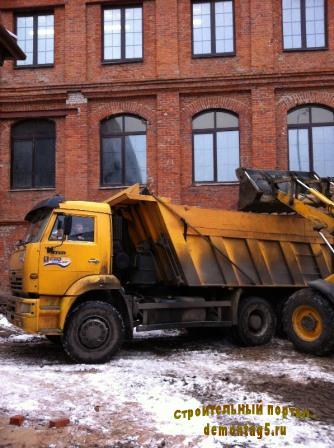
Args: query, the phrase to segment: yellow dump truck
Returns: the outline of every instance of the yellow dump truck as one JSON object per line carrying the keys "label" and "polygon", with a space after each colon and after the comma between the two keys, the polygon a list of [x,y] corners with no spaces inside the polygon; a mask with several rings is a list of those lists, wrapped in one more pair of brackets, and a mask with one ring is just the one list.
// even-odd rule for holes
{"label": "yellow dump truck", "polygon": [[[120,192],[103,203],[76,201],[66,201],[58,195],[37,205],[25,216],[30,225],[27,236],[19,245],[11,257],[10,274],[12,293],[7,305],[7,316],[10,322],[28,332],[42,334],[61,341],[65,351],[74,361],[89,363],[107,362],[120,347],[124,339],[131,336],[134,328],[140,331],[157,329],[211,327],[230,327],[243,345],[260,345],[268,342],[274,334],[282,304],[296,291],[307,286],[309,282],[328,276],[333,271],[331,251],[309,223],[300,217],[285,215],[263,215],[176,205],[165,199],[144,192],[136,185]],[[332,342],[327,340],[323,345],[327,350]]]}

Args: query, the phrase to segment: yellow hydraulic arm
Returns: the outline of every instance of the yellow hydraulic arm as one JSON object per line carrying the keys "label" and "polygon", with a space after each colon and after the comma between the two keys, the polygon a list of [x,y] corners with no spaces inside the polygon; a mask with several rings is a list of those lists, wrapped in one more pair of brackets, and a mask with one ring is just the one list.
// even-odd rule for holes
{"label": "yellow hydraulic arm", "polygon": [[[334,218],[333,214],[334,206],[334,202],[314,188],[309,187],[297,178],[296,177],[296,182],[303,186],[309,195],[304,197],[300,194],[296,197],[291,197],[291,195],[280,190],[277,190],[277,199],[281,202],[289,207],[297,213],[315,224],[315,229],[319,231],[321,230],[325,230],[332,235],[334,234]],[[310,196],[316,198],[324,206],[321,208],[315,207],[306,203],[305,202],[305,198],[310,199]]]}
{"label": "yellow hydraulic arm", "polygon": [[[330,187],[334,185],[330,178],[320,178],[316,173],[311,172],[278,171],[247,169],[241,168],[236,171],[240,181],[240,187],[239,208],[246,211],[267,212],[279,212],[293,210],[301,216],[311,221],[314,225],[314,229],[318,231],[320,235],[334,254],[334,249],[321,231],[326,231],[329,235],[334,235],[334,202],[331,197],[330,191]],[[287,207],[282,209],[282,204]]]}

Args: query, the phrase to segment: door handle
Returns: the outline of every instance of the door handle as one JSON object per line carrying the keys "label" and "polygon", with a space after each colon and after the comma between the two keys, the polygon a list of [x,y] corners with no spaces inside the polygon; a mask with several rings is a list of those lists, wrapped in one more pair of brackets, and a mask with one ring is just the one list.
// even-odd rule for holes
{"label": "door handle", "polygon": [[95,258],[92,258],[88,260],[88,263],[92,263],[97,264],[101,262],[99,260]]}

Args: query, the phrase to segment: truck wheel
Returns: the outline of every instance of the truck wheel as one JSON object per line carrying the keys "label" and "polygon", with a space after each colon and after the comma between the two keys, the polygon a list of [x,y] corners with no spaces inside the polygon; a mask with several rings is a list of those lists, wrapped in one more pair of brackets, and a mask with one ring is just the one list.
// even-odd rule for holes
{"label": "truck wheel", "polygon": [[83,303],[74,309],[69,315],[66,322],[63,339],[63,346],[65,351],[71,359],[77,362],[90,363],[103,363],[109,361],[121,346],[124,338],[124,326],[122,318],[116,309],[109,303],[97,301],[89,301]]}
{"label": "truck wheel", "polygon": [[244,299],[240,302],[238,316],[238,323],[235,329],[236,340],[242,345],[247,346],[253,346],[267,344],[275,334],[276,322],[276,316],[269,302],[262,298],[256,297],[249,297]]}
{"label": "truck wheel", "polygon": [[334,310],[328,301],[322,296],[311,288],[307,288],[298,291],[291,296],[284,307],[283,316],[284,327],[289,339],[297,349],[303,352],[318,355],[324,355],[334,350]]}

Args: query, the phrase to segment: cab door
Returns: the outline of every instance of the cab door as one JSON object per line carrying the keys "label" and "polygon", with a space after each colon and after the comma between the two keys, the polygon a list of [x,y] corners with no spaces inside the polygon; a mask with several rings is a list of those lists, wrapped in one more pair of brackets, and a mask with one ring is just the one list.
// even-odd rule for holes
{"label": "cab door", "polygon": [[39,262],[39,293],[44,295],[64,295],[68,288],[76,281],[85,276],[97,274],[101,273],[101,262],[104,255],[101,251],[103,250],[99,242],[98,214],[85,215],[75,214],[69,214],[72,218],[71,233],[63,241],[63,229],[65,213],[57,214],[47,230],[41,243]]}

